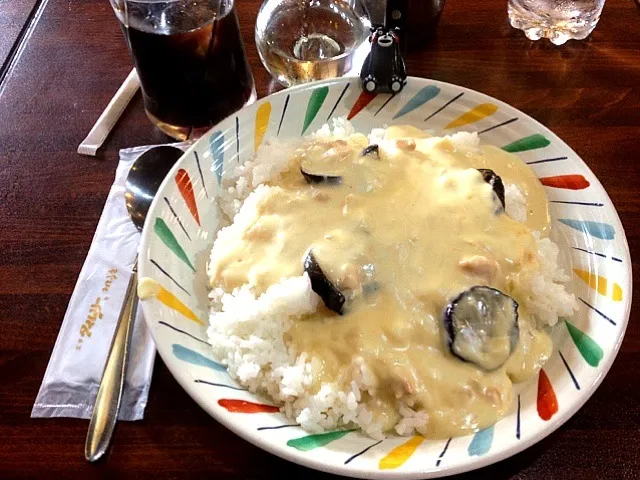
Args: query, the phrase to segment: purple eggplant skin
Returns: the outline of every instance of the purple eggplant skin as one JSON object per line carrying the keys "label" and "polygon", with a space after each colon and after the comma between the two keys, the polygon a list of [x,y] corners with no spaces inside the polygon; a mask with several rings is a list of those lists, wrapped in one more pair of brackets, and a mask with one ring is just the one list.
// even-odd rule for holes
{"label": "purple eggplant skin", "polygon": [[[475,286],[462,292],[448,304],[443,313],[443,323],[445,328],[447,345],[451,353],[459,359],[477,366],[487,371],[495,370],[503,365],[516,348],[519,338],[518,311],[518,304],[516,300],[494,288],[483,286]],[[505,302],[511,309],[511,316],[506,320],[512,323],[508,327],[509,355],[492,362],[490,357],[485,362],[478,358],[470,358],[459,352],[461,344],[456,345],[456,342],[466,342],[469,337],[468,329],[474,327],[467,324],[467,331],[464,335],[456,330],[464,325],[457,325],[456,316],[463,317],[464,312],[455,312],[466,296],[470,296],[477,307],[482,309],[478,315],[490,315],[496,307],[496,302]],[[477,325],[477,328],[486,327],[486,325]],[[480,334],[475,338],[481,338]]]}
{"label": "purple eggplant skin", "polygon": [[344,304],[346,299],[344,294],[338,290],[336,286],[330,281],[321,268],[314,256],[311,250],[309,250],[303,262],[305,272],[308,274],[311,282],[312,290],[321,297],[326,307],[340,315],[344,314]]}
{"label": "purple eggplant skin", "polygon": [[493,190],[501,204],[503,209],[505,208],[505,188],[501,178],[494,171],[490,169],[477,169],[482,175],[485,182],[492,186]]}
{"label": "purple eggplant skin", "polygon": [[379,153],[379,146],[376,144],[371,144],[366,147],[361,151],[360,155],[361,157],[365,156],[370,155],[374,152],[375,154],[378,159],[380,158]]}
{"label": "purple eggplant skin", "polygon": [[306,172],[300,167],[300,171],[307,183],[312,184],[326,183],[330,185],[338,185],[342,183],[342,177],[340,176],[319,175]]}

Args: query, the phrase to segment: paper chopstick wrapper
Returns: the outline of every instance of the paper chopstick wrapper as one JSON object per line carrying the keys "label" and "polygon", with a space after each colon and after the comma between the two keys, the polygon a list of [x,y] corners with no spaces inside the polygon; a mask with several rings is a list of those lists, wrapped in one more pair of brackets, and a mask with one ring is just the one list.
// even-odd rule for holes
{"label": "paper chopstick wrapper", "polygon": [[[31,414],[32,417],[61,417],[90,418],[127,285],[139,243],[140,235],[127,214],[124,198],[124,187],[126,176],[134,160],[150,147],[138,147],[121,151],[115,181],[111,188],[93,240],[65,314],[58,337]],[[141,309],[137,310],[130,353],[130,358],[119,416],[119,420],[137,420],[143,417],[150,385],[155,355],[155,347],[142,316]],[[186,144],[173,144],[179,147],[186,148]]]}
{"label": "paper chopstick wrapper", "polygon": [[82,142],[79,146],[77,151],[79,154],[95,156],[97,151],[106,139],[140,85],[137,73],[134,67],[98,119],[86,138]]}

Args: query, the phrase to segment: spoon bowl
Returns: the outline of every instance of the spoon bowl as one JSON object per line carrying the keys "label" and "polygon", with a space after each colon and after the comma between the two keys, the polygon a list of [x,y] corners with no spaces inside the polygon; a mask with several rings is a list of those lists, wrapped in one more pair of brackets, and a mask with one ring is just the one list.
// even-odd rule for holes
{"label": "spoon bowl", "polygon": [[147,213],[157,191],[167,174],[183,153],[179,148],[171,146],[160,146],[148,150],[135,161],[128,174],[125,184],[125,202],[129,216],[138,230],[142,232]]}

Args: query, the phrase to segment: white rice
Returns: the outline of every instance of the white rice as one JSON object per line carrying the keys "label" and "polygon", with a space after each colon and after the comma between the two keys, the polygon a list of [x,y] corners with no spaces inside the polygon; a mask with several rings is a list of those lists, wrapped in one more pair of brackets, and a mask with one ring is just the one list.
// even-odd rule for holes
{"label": "white rice", "polygon": [[527,219],[526,200],[523,194],[516,184],[505,185],[505,213],[514,220],[521,222],[525,222]]}
{"label": "white rice", "polygon": [[538,327],[551,326],[555,325],[560,317],[570,317],[578,308],[575,296],[569,293],[564,289],[563,282],[568,282],[570,278],[561,267],[558,262],[559,248],[550,238],[540,238],[539,232],[534,232],[537,242],[538,258],[540,262],[539,272],[534,276],[520,278],[520,286],[523,293],[530,292],[526,297],[526,306],[538,321]]}
{"label": "white rice", "polygon": [[289,140],[285,142],[277,139],[270,139],[264,144],[260,146],[254,159],[231,168],[223,178],[222,183],[222,190],[219,196],[218,202],[224,214],[231,219],[238,213],[242,204],[251,192],[260,185],[278,178],[281,172],[286,171],[291,155],[301,143],[301,140]]}
{"label": "white rice", "polygon": [[[284,343],[284,335],[296,319],[316,310],[319,298],[312,290],[307,273],[301,276],[284,279],[259,296],[247,285],[228,293],[218,288],[210,291],[211,311],[208,335],[215,356],[227,367],[229,374],[253,392],[266,393],[282,406],[282,411],[312,433],[343,427],[359,427],[372,438],[383,438],[382,426],[374,420],[372,413],[361,399],[364,394],[375,394],[376,380],[361,358],[355,358],[349,368],[350,384],[324,383],[318,388],[314,381],[314,373],[319,369],[318,360],[296,352]],[[276,180],[287,167],[290,156],[301,142],[272,140],[260,147],[254,160],[246,162],[224,179],[224,190],[220,196],[220,208],[234,223],[219,231],[211,263],[238,239],[238,235],[257,217],[259,207],[273,187],[264,186],[265,182]],[[520,279],[527,309],[537,318],[539,326],[554,325],[560,316],[570,316],[577,307],[575,299],[558,282],[566,282],[568,277],[557,264],[559,248],[550,240],[537,236],[540,266],[538,274]],[[399,435],[410,435],[416,432],[425,433],[428,416],[399,400],[397,409],[401,417],[395,428]],[[505,189],[506,213],[517,221],[526,221],[526,200],[516,185],[507,185]],[[356,132],[345,119],[336,119],[331,127],[325,125],[313,135],[319,138],[344,138]],[[478,144],[477,134],[463,133],[452,134],[449,139],[458,145],[473,146]],[[374,129],[369,136],[370,141],[381,139],[385,129]]]}

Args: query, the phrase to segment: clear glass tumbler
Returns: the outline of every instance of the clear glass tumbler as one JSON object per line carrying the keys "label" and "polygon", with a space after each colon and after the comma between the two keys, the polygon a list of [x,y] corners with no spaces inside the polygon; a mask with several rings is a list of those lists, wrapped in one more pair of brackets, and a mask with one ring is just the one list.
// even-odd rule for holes
{"label": "clear glass tumbler", "polygon": [[592,32],[598,22],[606,0],[508,0],[508,11],[510,22],[513,27],[524,31],[528,39],[535,40],[542,38],[547,38],[556,45],[560,45],[571,39],[584,39]]}
{"label": "clear glass tumbler", "polygon": [[286,86],[322,79],[338,77],[350,70],[355,52],[368,38],[371,25],[366,7],[361,0],[265,0],[257,17],[255,39],[259,54],[266,69],[281,83]]}
{"label": "clear glass tumbler", "polygon": [[255,100],[256,96],[253,77],[245,53],[233,0],[110,0],[123,31],[140,80],[147,116],[160,130],[179,140],[197,138],[222,119]]}

